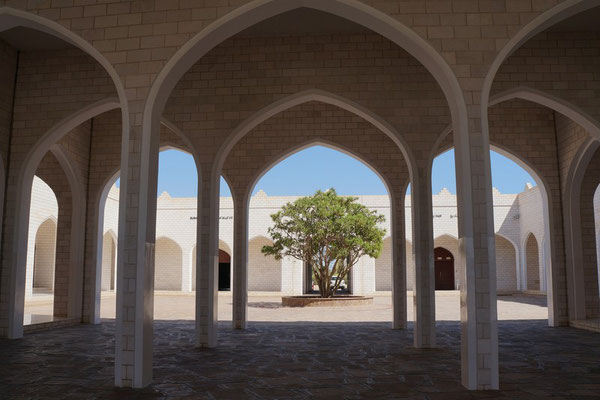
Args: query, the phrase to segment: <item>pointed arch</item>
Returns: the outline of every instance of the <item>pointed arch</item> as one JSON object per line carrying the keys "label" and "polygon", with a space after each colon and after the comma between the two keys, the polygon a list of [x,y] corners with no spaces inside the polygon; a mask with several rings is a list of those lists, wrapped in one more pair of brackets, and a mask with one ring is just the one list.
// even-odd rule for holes
{"label": "pointed arch", "polygon": [[[94,217],[97,222],[95,254],[95,276],[93,285],[93,299],[90,303],[92,311],[91,316],[92,323],[96,324],[100,323],[100,314],[102,275],[103,253],[104,220],[106,204],[110,190],[120,177],[122,168],[120,166],[111,172],[101,185],[102,189],[98,194],[97,201],[96,213]],[[201,182],[201,166],[199,162],[197,152],[188,137],[172,123],[166,119],[162,119],[161,123],[175,134],[187,147],[187,149],[180,148],[181,144],[173,143],[168,143],[161,146],[159,151],[171,149],[183,152],[192,156],[194,160],[198,176],[198,197],[200,200]],[[118,248],[121,244],[118,241],[122,238],[117,234],[116,243]],[[119,193],[124,189],[121,186]],[[191,269],[195,271],[194,264]],[[116,289],[117,283],[114,284]]]}
{"label": "pointed arch", "polygon": [[248,185],[247,191],[243,194],[248,200],[248,207],[251,195],[260,179],[276,165],[295,154],[312,147],[321,146],[340,152],[358,161],[375,173],[383,183],[388,193],[389,199],[391,204],[394,195],[389,181],[378,169],[355,152],[337,143],[322,139],[312,139],[291,148],[271,159],[266,161],[265,165],[250,177],[250,185]]}
{"label": "pointed arch", "polygon": [[272,240],[262,235],[258,235],[248,239],[248,291],[269,291],[280,292],[282,287],[282,260],[277,260],[271,256],[264,256],[261,251],[263,245],[269,245],[273,243]]}
{"label": "pointed arch", "polygon": [[465,125],[467,113],[463,94],[455,74],[440,54],[424,39],[415,32],[394,18],[357,0],[339,0],[326,2],[321,0],[254,0],[234,10],[210,24],[181,47],[165,65],[155,80],[149,93],[144,112],[144,137],[152,136],[152,116],[161,115],[169,95],[182,76],[202,57],[220,43],[247,28],[271,17],[300,8],[310,8],[335,15],[363,26],[389,39],[417,59],[433,76],[444,93],[452,114],[453,121],[457,122],[457,132],[463,132],[458,126],[458,122]]}
{"label": "pointed arch", "polygon": [[414,176],[413,172],[416,167],[416,161],[407,144],[400,133],[382,118],[352,101],[331,93],[317,89],[309,89],[286,97],[271,104],[258,111],[244,121],[236,128],[218,151],[213,172],[213,177],[221,175],[222,168],[226,158],[235,144],[239,141],[261,123],[282,112],[302,104],[314,101],[335,106],[354,114],[364,120],[368,122],[385,134],[397,145],[404,157],[408,167],[410,176]]}
{"label": "pointed arch", "polygon": [[33,256],[33,262],[32,281],[31,285],[33,289],[38,288],[43,288],[53,290],[54,286],[55,259],[56,255],[56,239],[57,223],[56,219],[52,216],[45,219],[38,227],[35,235],[34,244],[35,250]]}
{"label": "pointed arch", "polygon": [[102,272],[101,289],[103,291],[114,290],[116,285],[116,261],[117,237],[113,230],[109,228],[105,233],[103,237],[103,243],[101,255],[102,259],[102,264],[101,268]]}
{"label": "pointed arch", "polygon": [[525,235],[525,239],[523,244],[524,254],[524,271],[525,281],[523,287],[527,290],[533,290],[538,291],[541,289],[540,274],[541,264],[539,255],[540,253],[540,241],[533,232],[530,232]]}
{"label": "pointed arch", "polygon": [[519,275],[518,271],[519,267],[519,261],[518,248],[513,240],[500,233],[496,232],[496,266],[497,286],[499,292],[511,292],[519,289]]}
{"label": "pointed arch", "polygon": [[498,53],[491,65],[485,78],[481,94],[482,117],[487,117],[487,108],[489,104],[491,88],[496,75],[499,69],[506,59],[531,38],[552,26],[570,17],[595,7],[600,6],[600,0],[566,0],[539,15],[519,30],[504,46]]}
{"label": "pointed arch", "polygon": [[581,126],[588,132],[600,140],[600,122],[575,105],[567,101],[544,92],[540,90],[524,86],[519,86],[496,94],[489,99],[489,107],[493,106],[508,100],[519,99],[530,101],[542,105],[567,117]]}

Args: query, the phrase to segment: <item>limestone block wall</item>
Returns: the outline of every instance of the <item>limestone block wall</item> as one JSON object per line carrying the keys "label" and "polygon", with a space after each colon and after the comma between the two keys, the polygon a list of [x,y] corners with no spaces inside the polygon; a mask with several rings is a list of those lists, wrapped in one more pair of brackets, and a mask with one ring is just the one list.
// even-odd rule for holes
{"label": "limestone block wall", "polygon": [[600,150],[597,149],[593,155],[586,168],[581,187],[581,207],[580,211],[581,225],[581,248],[582,250],[581,265],[576,265],[577,270],[583,272],[584,281],[585,303],[585,312],[587,318],[598,318],[600,315],[600,297],[597,259],[596,234],[598,228],[595,224],[594,209],[594,198],[600,183]]}
{"label": "limestone block wall", "polygon": [[6,173],[7,165],[7,159],[11,126],[15,77],[17,65],[17,51],[0,39],[0,82],[3,82],[0,86],[0,153],[2,161],[3,173]]}
{"label": "limestone block wall", "polygon": [[380,256],[375,261],[375,291],[392,291],[392,250],[391,237],[386,237],[383,243],[383,248]]}
{"label": "limestone block wall", "polygon": [[498,292],[513,292],[517,290],[517,267],[516,248],[512,243],[502,236],[496,234],[496,264],[497,286]]}
{"label": "limestone block wall", "polygon": [[[522,228],[520,238],[521,248],[525,249],[525,257],[522,267],[527,277],[527,289],[532,290],[545,290],[546,287],[545,282],[546,281],[544,255],[544,245],[545,237],[544,220],[539,218],[540,214],[539,206],[541,203],[541,195],[539,187],[526,188],[524,191],[518,195],[520,223]],[[525,243],[531,233],[534,236],[537,247],[533,247],[533,241],[529,248]],[[536,250],[537,254],[531,252]],[[526,287],[522,286],[523,290]]]}
{"label": "limestone block wall", "polygon": [[546,31],[529,40],[517,50],[507,59],[499,70],[494,81],[493,89],[494,93],[520,86],[533,88],[561,99],[575,106],[592,116],[597,118],[600,113],[598,109],[598,98],[594,93],[598,80],[597,70],[600,63],[600,52],[598,44],[600,40],[600,33],[595,30],[578,31],[573,27],[570,31]]}
{"label": "limestone block wall", "polygon": [[39,228],[36,233],[33,269],[33,281],[32,286],[36,289],[43,289],[47,291],[53,291],[54,288],[56,251],[56,224],[53,219],[47,219]]}
{"label": "limestone block wall", "polygon": [[114,236],[108,231],[103,237],[102,260],[101,285],[101,290],[106,291],[115,290],[116,284],[116,241]]}
{"label": "limestone block wall", "polygon": [[174,241],[165,237],[157,237],[156,243],[155,260],[155,290],[161,290],[182,291],[182,286],[183,257],[182,248]]}
{"label": "limestone block wall", "polygon": [[[157,238],[164,238],[156,252],[155,288],[159,290],[195,290],[196,198],[171,198],[167,192],[158,197]],[[524,248],[515,248],[514,243],[524,243],[524,226],[543,240],[544,236],[539,187],[528,188],[520,194],[504,194],[494,190],[494,211],[497,233],[497,285],[499,291],[514,291],[519,289],[517,283],[518,253],[524,258]],[[263,255],[259,249],[268,242],[268,228],[271,224],[270,216],[287,203],[298,198],[293,196],[269,196],[260,190],[250,201],[249,228],[250,237],[248,262],[250,291],[273,291],[299,295],[303,290],[303,278],[302,263],[293,259],[285,259],[279,262]],[[444,189],[433,198],[434,212],[435,247],[444,247],[455,256],[455,286],[458,290],[461,284],[457,261],[458,253],[458,242],[456,238],[456,196]],[[364,293],[391,290],[391,244],[389,235],[385,237],[382,255],[377,260],[361,260],[356,267],[354,287]],[[102,290],[109,290],[114,250],[110,245],[118,230],[118,213],[119,189],[114,185],[109,192],[105,208],[104,230],[105,238],[102,272]],[[232,256],[233,238],[233,203],[231,198],[223,197],[221,201],[220,218],[220,248]],[[390,229],[390,215],[389,200],[387,196],[358,196],[361,203],[387,217],[383,226],[389,233]],[[407,288],[411,291],[414,275],[414,266],[410,236],[407,236]],[[410,194],[406,204],[406,229],[410,234]],[[543,275],[541,262],[535,281]],[[537,258],[541,260],[541,245]]]}
{"label": "limestone block wall", "polygon": [[304,282],[305,276],[303,272],[303,262],[290,257],[285,257],[282,260],[281,290],[283,295],[299,295],[303,294],[304,288]]}
{"label": "limestone block wall", "polygon": [[273,256],[265,256],[261,251],[263,245],[271,245],[272,241],[267,238],[262,236],[251,238],[248,245],[248,287],[250,291],[281,291],[282,287],[282,261],[277,261]]}
{"label": "limestone block wall", "polygon": [[352,293],[356,295],[372,295],[375,291],[376,287],[375,270],[375,259],[368,257],[362,257],[352,269],[351,272],[351,279],[350,284]]}

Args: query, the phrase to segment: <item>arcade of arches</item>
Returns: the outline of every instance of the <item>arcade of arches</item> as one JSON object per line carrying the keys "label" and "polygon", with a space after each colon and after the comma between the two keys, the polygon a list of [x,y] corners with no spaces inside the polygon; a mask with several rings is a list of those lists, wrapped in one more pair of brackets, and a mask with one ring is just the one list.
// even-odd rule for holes
{"label": "arcade of arches", "polygon": [[[248,286],[271,280],[281,264],[250,272],[249,259],[267,239],[250,236],[250,197],[256,181],[272,166],[291,153],[315,144],[324,144],[353,155],[375,170],[389,190],[390,234],[384,250],[390,258],[388,287],[392,292],[392,328],[411,331],[411,346],[443,352],[438,331],[450,328],[436,323],[435,288],[458,286],[461,291],[461,322],[450,358],[455,364],[444,371],[468,390],[502,389],[503,375],[497,311],[497,263],[513,257],[515,265],[537,266],[508,271],[502,284],[547,293],[548,325],[571,329],[542,330],[538,325],[536,333],[596,340],[593,333],[575,328],[600,331],[600,306],[595,197],[600,180],[600,3],[596,0],[441,0],[420,2],[391,0],[252,0],[197,2],[163,0],[137,1],[0,1],[0,216],[1,223],[0,332],[2,348],[13,351],[32,325],[24,327],[24,298],[40,289],[53,292],[53,317],[43,327],[76,323],[69,332],[99,332],[101,290],[116,290],[116,320],[111,331],[115,386],[141,388],[153,384],[153,355],[160,355],[162,341],[154,341],[152,308],[156,277],[167,290],[195,289],[194,346],[209,348],[220,346],[219,334],[237,340],[218,326],[218,289],[227,285],[224,265],[229,263],[234,329],[248,329]],[[192,154],[198,173],[195,242],[183,246],[157,232],[157,188],[158,155],[160,148],[177,148]],[[496,195],[491,186],[490,148],[499,151],[525,168],[538,182],[538,190],[528,190],[507,222],[537,213],[543,216],[514,240],[505,235],[493,209]],[[435,235],[431,175],[432,159],[453,146],[457,155],[456,235]],[[226,258],[219,240],[219,176],[225,176],[232,192],[232,242]],[[56,218],[44,220],[35,215],[36,184],[52,195]],[[108,207],[107,197],[121,170],[119,207]],[[104,230],[104,215],[118,214],[117,227]],[[52,331],[35,335],[37,343],[52,335]],[[414,322],[407,323],[407,306],[413,308]],[[412,286],[412,302],[406,298],[407,286]],[[404,197],[411,184],[410,208]]]}

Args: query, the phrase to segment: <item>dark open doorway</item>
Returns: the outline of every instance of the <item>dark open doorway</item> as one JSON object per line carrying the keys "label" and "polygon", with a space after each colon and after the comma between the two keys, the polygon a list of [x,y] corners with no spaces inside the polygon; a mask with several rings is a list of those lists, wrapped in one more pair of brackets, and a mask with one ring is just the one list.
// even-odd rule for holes
{"label": "dark open doorway", "polygon": [[455,290],[454,262],[454,257],[451,252],[444,248],[440,247],[434,249],[435,281],[435,290]]}
{"label": "dark open doorway", "polygon": [[219,291],[230,291],[231,289],[230,283],[231,265],[231,260],[230,255],[223,250],[219,249],[219,266],[218,287]]}

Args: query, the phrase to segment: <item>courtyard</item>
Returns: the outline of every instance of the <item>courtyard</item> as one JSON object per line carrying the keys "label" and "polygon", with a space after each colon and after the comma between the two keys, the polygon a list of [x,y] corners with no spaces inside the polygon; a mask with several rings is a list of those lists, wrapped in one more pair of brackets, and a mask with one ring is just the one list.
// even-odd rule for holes
{"label": "courtyard", "polygon": [[[276,293],[260,292],[250,292],[248,299],[248,321],[273,322],[391,322],[392,316],[392,302],[391,293],[376,294],[372,305],[348,307],[325,307],[285,308],[281,306],[281,296]],[[498,296],[498,320],[544,320],[548,317],[545,296],[518,294],[510,296]],[[154,302],[154,320],[194,320],[194,293],[156,291]],[[460,321],[460,291],[436,291],[436,321]],[[48,294],[38,294],[26,303],[25,310],[26,315],[52,315],[52,296]],[[219,296],[219,321],[232,321],[232,292],[220,291]],[[115,292],[102,292],[101,317],[105,319],[115,319]],[[412,292],[409,291],[407,297],[407,313],[409,321],[413,321]]]}
{"label": "courtyard", "polygon": [[[545,297],[527,295],[503,296],[498,298],[500,372],[503,378],[498,392],[469,392],[460,384],[460,351],[459,292],[437,292],[438,348],[432,349],[417,349],[412,346],[412,321],[405,330],[391,330],[391,296],[376,296],[373,305],[343,308],[281,308],[279,297],[256,293],[249,296],[249,325],[247,330],[231,330],[231,295],[222,291],[219,300],[219,346],[215,349],[194,348],[193,295],[158,292],[155,297],[154,352],[154,383],[143,390],[120,389],[113,386],[114,345],[114,294],[103,295],[101,325],[81,325],[28,334],[17,342],[2,339],[0,346],[5,361],[0,368],[0,393],[10,398],[152,398],[259,399],[265,398],[302,399],[414,398],[419,399],[507,398],[534,399],[546,397],[582,399],[600,397],[600,334],[569,328],[548,328],[546,320]],[[38,297],[38,304],[27,309],[41,312],[47,307]],[[412,320],[411,306],[408,320]]]}

